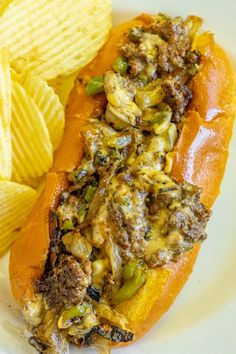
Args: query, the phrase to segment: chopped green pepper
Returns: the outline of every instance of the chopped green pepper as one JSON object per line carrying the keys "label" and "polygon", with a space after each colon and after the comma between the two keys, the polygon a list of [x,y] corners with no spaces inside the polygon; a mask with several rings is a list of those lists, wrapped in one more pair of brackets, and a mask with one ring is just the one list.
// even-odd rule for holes
{"label": "chopped green pepper", "polygon": [[153,124],[159,124],[159,125],[165,122],[166,120],[170,122],[171,116],[172,116],[172,112],[170,111],[160,111],[155,113],[152,121]]}
{"label": "chopped green pepper", "polygon": [[149,80],[147,76],[148,75],[142,74],[139,75],[139,80],[141,81],[144,86],[148,84]]}
{"label": "chopped green pepper", "polygon": [[132,260],[123,267],[122,277],[126,280],[132,278],[136,269],[137,269],[137,267],[140,262],[141,261],[137,259],[133,259],[135,260]]}
{"label": "chopped green pepper", "polygon": [[96,191],[96,187],[89,185],[86,190],[85,199],[87,203],[91,203],[92,200]]}
{"label": "chopped green pepper", "polygon": [[103,76],[98,76],[91,78],[87,83],[86,89],[86,93],[88,96],[92,96],[96,94],[104,92],[104,81]]}
{"label": "chopped green pepper", "polygon": [[74,229],[74,225],[72,220],[67,219],[67,221],[66,219],[61,227],[62,230],[72,230]]}
{"label": "chopped green pepper", "polygon": [[156,112],[152,121],[153,127],[155,134],[161,134],[165,132],[168,128],[170,124],[172,115],[172,111],[168,110],[166,111],[164,111]]}
{"label": "chopped green pepper", "polygon": [[81,305],[78,305],[68,309],[64,310],[61,315],[58,321],[58,326],[60,329],[64,329],[67,328],[72,325],[73,321],[74,318],[81,317],[91,312],[92,310],[91,305],[85,302]]}
{"label": "chopped green pepper", "polygon": [[194,76],[199,70],[199,65],[198,64],[195,64],[191,65],[188,69],[188,73],[192,76]]}
{"label": "chopped green pepper", "polygon": [[112,299],[112,303],[114,304],[118,304],[131,298],[135,295],[138,290],[142,287],[146,280],[147,276],[147,270],[144,264],[135,270],[133,276],[125,281],[123,285],[114,295]]}
{"label": "chopped green pepper", "polygon": [[127,70],[129,66],[128,62],[122,57],[118,57],[115,61],[113,65],[113,68],[115,72],[122,74],[124,74]]}
{"label": "chopped green pepper", "polygon": [[78,210],[77,217],[78,223],[81,224],[84,220],[86,215],[86,211],[84,207],[82,206],[80,206]]}

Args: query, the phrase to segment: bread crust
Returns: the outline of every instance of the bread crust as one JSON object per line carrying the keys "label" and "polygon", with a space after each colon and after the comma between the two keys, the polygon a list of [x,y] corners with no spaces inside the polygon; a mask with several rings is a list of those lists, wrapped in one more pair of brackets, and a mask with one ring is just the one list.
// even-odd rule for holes
{"label": "bread crust", "polygon": [[[106,70],[110,69],[114,60],[119,54],[119,46],[125,39],[127,30],[131,27],[148,23],[151,18],[147,15],[142,15],[137,18],[113,30],[109,39],[96,58],[81,71],[71,94],[66,114],[66,126],[63,140],[57,152],[52,170],[47,177],[46,188],[21,231],[20,236],[11,249],[10,264],[10,276],[12,291],[17,302],[23,306],[34,297],[34,281],[43,275],[50,243],[49,228],[49,214],[51,209],[56,206],[60,193],[66,186],[66,172],[71,171],[78,165],[83,154],[83,147],[80,133],[88,118],[106,104],[105,95],[101,94],[94,97],[88,97],[85,92],[85,86],[83,80],[89,77],[103,74]],[[203,34],[196,42],[196,47],[203,53],[203,62],[199,72],[192,81],[193,100],[187,113],[187,118],[176,147],[172,175],[179,181],[186,181],[199,185],[202,189],[202,200],[206,207],[210,208],[218,194],[227,159],[229,142],[231,137],[235,110],[235,104],[234,89],[235,85],[233,69],[224,51],[215,43],[212,34]],[[146,332],[169,308],[188,278],[192,271],[200,247],[197,243],[192,250],[183,254],[176,263],[171,262],[163,267],[149,270],[147,281],[133,298],[117,306],[117,310],[125,315],[129,319],[130,328],[134,331],[136,340],[142,337]]]}

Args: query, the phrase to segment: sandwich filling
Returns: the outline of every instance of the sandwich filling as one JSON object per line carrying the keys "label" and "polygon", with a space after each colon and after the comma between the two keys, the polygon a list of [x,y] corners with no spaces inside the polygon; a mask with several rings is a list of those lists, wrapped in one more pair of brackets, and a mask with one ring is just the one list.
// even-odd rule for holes
{"label": "sandwich filling", "polygon": [[131,28],[112,69],[106,72],[103,77],[93,77],[87,82],[86,91],[89,96],[105,92],[107,104],[103,111],[93,115],[82,133],[85,149],[84,158],[76,170],[68,174],[69,187],[61,195],[59,207],[51,212],[51,246],[44,277],[35,283],[38,298],[25,310],[35,336],[29,339],[39,352],[56,353],[68,353],[68,341],[81,346],[93,345],[99,352],[108,353],[111,342],[130,342],[135,338],[127,318],[116,309],[117,305],[131,299],[145,284],[149,270],[178,260],[179,256],[206,238],[206,227],[210,213],[200,201],[200,188],[186,182],[181,184],[171,176],[174,148],[184,123],[186,110],[193,96],[187,82],[197,73],[201,64],[201,54],[193,48],[193,41],[201,22],[199,18],[189,17],[184,21],[181,17],[173,18],[160,14],[154,17],[148,26]]}

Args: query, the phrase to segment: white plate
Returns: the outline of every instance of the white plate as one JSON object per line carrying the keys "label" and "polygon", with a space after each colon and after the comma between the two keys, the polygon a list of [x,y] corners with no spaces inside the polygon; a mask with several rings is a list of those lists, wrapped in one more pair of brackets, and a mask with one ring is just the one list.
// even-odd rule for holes
{"label": "white plate", "polygon": [[[159,323],[139,342],[125,349],[114,350],[115,354],[155,354],[200,354],[236,354],[236,337],[235,333],[236,323],[236,225],[235,221],[236,207],[236,135],[235,133],[231,146],[231,152],[222,188],[222,192],[213,209],[213,215],[209,224],[208,231],[209,237],[203,246],[192,276],[173,306],[163,317]],[[113,0],[114,23],[118,23],[124,21],[141,12],[164,12],[174,15],[181,15],[196,14],[205,18],[205,27],[216,33],[216,38],[226,49],[230,55],[236,67],[236,47],[235,43],[236,25],[235,15],[236,11],[236,0],[230,0],[191,0],[164,0]],[[7,256],[0,261],[0,354],[29,354],[35,352],[25,341],[23,325],[16,307],[11,297],[7,276]],[[91,351],[84,350],[80,352],[91,353]]]}

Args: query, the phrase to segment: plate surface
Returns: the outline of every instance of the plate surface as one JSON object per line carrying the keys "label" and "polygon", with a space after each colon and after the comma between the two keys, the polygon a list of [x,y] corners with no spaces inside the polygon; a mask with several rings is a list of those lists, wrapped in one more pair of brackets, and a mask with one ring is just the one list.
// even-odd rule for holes
{"label": "plate surface", "polygon": [[[236,354],[236,337],[235,333],[236,323],[236,259],[235,255],[236,245],[236,225],[235,221],[236,205],[236,130],[231,144],[230,155],[224,180],[222,186],[222,192],[214,207],[212,216],[208,229],[209,238],[204,244],[195,267],[194,272],[173,306],[163,317],[159,323],[139,342],[125,349],[113,350],[117,354],[157,354],[200,354]],[[235,43],[236,23],[235,19],[236,7],[236,0],[213,1],[165,0],[113,0],[113,15],[115,24],[126,21],[136,14],[143,12],[165,12],[172,15],[180,15],[197,14],[205,19],[204,27],[214,32],[218,42],[222,44],[231,57],[236,70],[236,47]],[[11,296],[7,276],[8,256],[5,256],[0,262],[0,354],[29,354],[35,352],[26,342],[23,322],[20,318],[19,312]],[[80,352],[90,354],[91,350],[84,350]]]}

